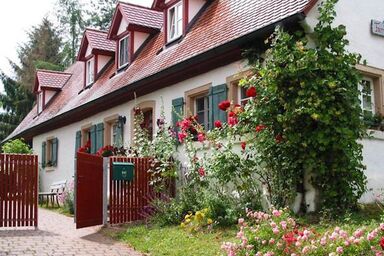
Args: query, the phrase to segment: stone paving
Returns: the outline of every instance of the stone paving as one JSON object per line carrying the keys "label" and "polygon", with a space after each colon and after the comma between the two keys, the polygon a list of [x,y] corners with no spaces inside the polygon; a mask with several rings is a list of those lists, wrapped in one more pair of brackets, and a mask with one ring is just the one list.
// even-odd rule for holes
{"label": "stone paving", "polygon": [[12,256],[16,255],[29,256],[50,256],[73,255],[79,256],[83,255],[132,256],[137,256],[141,255],[132,249],[105,236],[99,233],[101,226],[87,228],[76,230],[73,219],[51,211],[39,208],[39,229],[29,228],[8,229],[0,228],[0,256]]}

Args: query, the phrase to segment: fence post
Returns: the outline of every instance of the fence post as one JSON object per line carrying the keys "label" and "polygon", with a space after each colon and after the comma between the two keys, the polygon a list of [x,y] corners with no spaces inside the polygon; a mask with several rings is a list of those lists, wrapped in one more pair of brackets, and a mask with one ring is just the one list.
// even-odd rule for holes
{"label": "fence post", "polygon": [[107,225],[108,223],[108,177],[109,157],[103,157],[103,225]]}

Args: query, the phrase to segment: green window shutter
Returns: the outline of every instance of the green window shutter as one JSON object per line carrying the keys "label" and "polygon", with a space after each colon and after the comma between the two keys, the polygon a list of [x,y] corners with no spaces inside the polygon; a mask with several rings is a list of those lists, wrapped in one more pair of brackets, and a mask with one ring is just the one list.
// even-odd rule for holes
{"label": "green window shutter", "polygon": [[81,136],[81,131],[77,131],[76,134],[75,150],[75,156],[77,152],[81,146],[81,140],[82,134]]}
{"label": "green window shutter", "polygon": [[179,117],[184,115],[184,99],[185,98],[181,97],[173,100],[172,101],[172,108],[173,106],[172,113],[172,123],[174,127],[176,127],[176,123],[180,121],[181,121],[182,118]]}
{"label": "green window shutter", "polygon": [[116,145],[114,146],[120,147],[124,146],[123,140],[124,124],[122,120],[120,122],[120,119],[117,123],[116,128]]}
{"label": "green window shutter", "polygon": [[97,143],[96,145],[97,141],[96,130],[96,125],[92,125],[94,126],[91,126],[90,131],[90,136],[91,148],[91,152],[89,153],[94,154],[95,154],[97,150]]}
{"label": "green window shutter", "polygon": [[96,151],[97,151],[104,146],[104,123],[100,123],[96,125]]}
{"label": "green window shutter", "polygon": [[52,166],[57,166],[58,154],[58,139],[56,138],[55,137],[52,141]]}
{"label": "green window shutter", "polygon": [[41,159],[42,167],[44,168],[46,164],[46,142],[42,142],[42,150],[41,155],[42,157],[41,156],[42,161]]}
{"label": "green window shutter", "polygon": [[223,101],[228,99],[227,98],[227,84],[224,84],[216,86],[210,88],[209,97],[209,129],[212,129],[214,126],[214,122],[217,120],[221,120],[219,121],[226,122],[227,120],[227,113],[223,111],[222,111],[218,108],[218,104]]}

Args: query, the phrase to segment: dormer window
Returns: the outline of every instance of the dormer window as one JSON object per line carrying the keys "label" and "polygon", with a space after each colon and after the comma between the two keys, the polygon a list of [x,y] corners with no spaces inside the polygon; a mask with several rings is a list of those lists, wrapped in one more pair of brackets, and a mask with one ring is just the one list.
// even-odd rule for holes
{"label": "dormer window", "polygon": [[91,59],[86,62],[86,78],[87,80],[86,85],[89,85],[93,83],[94,81],[94,64],[92,59]]}
{"label": "dormer window", "polygon": [[123,37],[125,38],[120,39],[119,44],[119,68],[121,68],[127,65],[128,65],[129,59],[128,48],[128,44],[129,36]]}
{"label": "dormer window", "polygon": [[41,113],[43,109],[43,104],[44,106],[43,101],[43,93],[42,91],[38,93],[38,96],[37,109],[39,115]]}
{"label": "dormer window", "polygon": [[168,36],[168,42],[172,41],[178,38],[182,35],[183,31],[183,22],[182,1],[181,1],[168,9],[168,18],[167,22]]}

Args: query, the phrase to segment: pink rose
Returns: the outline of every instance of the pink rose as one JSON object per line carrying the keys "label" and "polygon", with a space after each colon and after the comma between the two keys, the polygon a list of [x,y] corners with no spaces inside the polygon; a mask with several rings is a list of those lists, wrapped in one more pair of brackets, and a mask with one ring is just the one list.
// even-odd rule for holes
{"label": "pink rose", "polygon": [[339,254],[342,254],[343,252],[343,247],[340,246],[336,248],[336,252]]}

